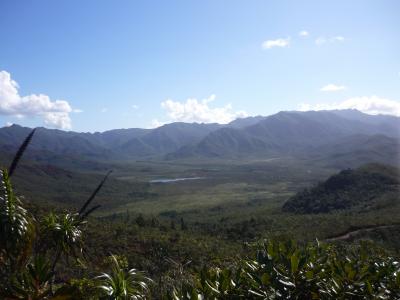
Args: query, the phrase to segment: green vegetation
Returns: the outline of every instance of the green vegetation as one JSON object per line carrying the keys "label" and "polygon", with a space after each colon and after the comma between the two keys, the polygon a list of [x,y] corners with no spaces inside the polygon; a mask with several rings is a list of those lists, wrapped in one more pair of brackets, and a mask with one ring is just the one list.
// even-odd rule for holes
{"label": "green vegetation", "polygon": [[[282,211],[282,206],[290,195],[334,171],[297,163],[298,168],[290,173],[290,160],[250,161],[234,164],[201,164],[182,163],[178,165],[138,162],[136,173],[130,173],[132,166],[119,169],[107,182],[98,173],[84,174],[57,169],[46,170],[60,175],[48,186],[38,180],[51,177],[41,168],[33,179],[34,165],[19,169],[14,176],[15,168],[28,144],[29,138],[20,149],[10,168],[1,170],[0,221],[0,298],[11,299],[139,299],[144,298],[167,299],[325,299],[395,299],[400,297],[400,283],[398,227],[373,228],[391,219],[394,224],[399,221],[399,198],[388,198],[379,194],[366,206],[357,204],[332,213],[310,214],[295,214]],[[371,165],[351,172],[350,178],[356,178],[352,185],[361,190],[365,184],[374,183],[372,191],[387,191],[398,183],[396,170],[389,167]],[[321,241],[362,226],[370,226],[371,230],[359,232],[353,243],[332,243],[314,241],[316,237]],[[150,173],[163,177],[206,177],[201,180],[167,184],[149,184]],[[11,178],[17,182],[17,186],[37,199],[39,195],[45,197],[40,201],[29,201],[16,194],[11,183]],[[61,191],[65,196],[72,187],[73,198],[61,198],[51,201],[50,197]],[[79,210],[77,198],[85,193],[89,196]],[[46,192],[34,189],[34,185],[43,186]],[[111,202],[113,191],[119,200]],[[359,242],[361,238],[380,242]],[[382,188],[382,182],[389,184]]]}
{"label": "green vegetation", "polygon": [[196,279],[194,286],[183,286],[178,290],[174,290],[173,294],[176,299],[197,299],[197,295],[201,295],[206,299],[234,299],[238,298],[247,299],[372,299],[376,297],[384,299],[397,299],[400,295],[400,275],[397,261],[380,252],[376,253],[367,245],[347,250],[328,245],[322,245],[318,243],[299,246],[292,241],[265,241],[256,246],[257,251],[254,257],[239,260],[232,268],[215,268],[203,270]]}
{"label": "green vegetation", "polygon": [[379,165],[374,164],[361,167],[356,170],[345,170],[336,175],[334,175],[325,181],[310,189],[306,189],[292,197],[284,204],[283,209],[285,211],[299,213],[326,213],[335,210],[346,209],[357,206],[362,207],[387,206],[391,206],[397,202],[400,191],[400,175],[397,169],[392,167]]}
{"label": "green vegetation", "polygon": [[[11,178],[18,164],[34,133],[33,130],[21,146],[8,169],[1,169],[0,175],[1,183],[0,206],[0,272],[1,277],[0,284],[0,296],[4,299],[74,299],[81,292],[73,286],[69,287],[56,276],[58,267],[63,259],[68,266],[70,258],[77,262],[81,259],[84,246],[83,240],[83,229],[87,218],[98,206],[89,207],[91,203],[103,185],[109,174],[105,177],[76,214],[67,212],[59,214],[51,212],[39,221],[23,208],[20,198],[14,193],[11,182]],[[106,298],[110,296],[114,299],[124,299],[137,296],[144,297],[147,290],[147,278],[143,278],[133,270],[125,271],[113,255],[113,264],[111,275],[104,273],[93,280],[94,284],[99,287],[98,291],[92,294],[97,298]]]}

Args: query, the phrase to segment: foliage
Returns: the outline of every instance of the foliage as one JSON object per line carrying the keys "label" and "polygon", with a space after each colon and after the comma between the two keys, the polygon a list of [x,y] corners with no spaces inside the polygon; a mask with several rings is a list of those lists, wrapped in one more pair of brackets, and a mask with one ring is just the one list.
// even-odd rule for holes
{"label": "foliage", "polygon": [[366,244],[358,248],[347,251],[331,245],[316,243],[307,245],[303,247],[290,240],[284,241],[269,240],[258,244],[255,257],[238,261],[237,265],[230,268],[212,268],[201,272],[194,285],[187,285],[174,290],[168,298],[178,299],[282,299],[398,299],[400,295],[400,267],[398,261],[384,253],[379,252],[371,254],[371,245]]}
{"label": "foliage", "polygon": [[52,275],[50,263],[47,259],[42,256],[38,256],[36,257],[32,257],[33,261],[27,264],[24,269],[22,269],[20,274],[16,274],[12,279],[8,287],[7,296],[13,299],[47,299],[47,297],[51,295],[51,291],[50,282]]}
{"label": "foliage", "polygon": [[[100,206],[89,207],[91,203],[104,184],[110,172],[104,178],[83,205],[78,213],[67,212],[60,214],[51,212],[38,221],[30,215],[28,211],[23,208],[20,198],[16,196],[12,188],[10,177],[15,170],[34,133],[33,130],[21,145],[9,169],[0,169],[0,267],[0,297],[7,299],[78,299],[82,296],[79,284],[72,281],[68,284],[56,277],[56,268],[62,256],[66,258],[67,263],[71,258],[78,262],[83,250],[82,232],[88,216]],[[116,259],[114,258],[116,264],[112,270],[112,275],[104,274],[100,277],[108,278],[110,282],[105,279],[100,288],[106,289],[108,283],[117,290],[106,294],[117,299],[139,298],[143,296],[142,291],[147,287],[143,281],[134,281],[141,277],[141,273],[131,269],[125,274],[125,270],[120,267]],[[121,284],[126,289],[121,291]],[[135,287],[136,282],[140,288]],[[55,284],[56,279],[60,282]],[[121,297],[122,293],[125,297]]]}
{"label": "foliage", "polygon": [[99,282],[98,287],[103,290],[104,298],[120,300],[125,299],[144,299],[146,294],[148,293],[148,287],[147,282],[151,281],[149,278],[145,277],[143,273],[134,269],[128,269],[123,267],[115,256],[111,256],[113,263],[111,273],[104,273],[96,278]]}
{"label": "foliage", "polygon": [[27,211],[23,208],[20,199],[14,193],[8,172],[5,168],[0,173],[1,186],[0,187],[0,260],[8,266],[14,266],[23,262],[26,258],[30,249],[32,237],[34,233],[33,225]]}
{"label": "foliage", "polygon": [[397,169],[379,165],[373,165],[371,166],[365,166],[356,170],[344,170],[337,174],[332,176],[323,182],[310,189],[306,189],[298,193],[287,201],[283,207],[284,211],[299,213],[326,213],[333,210],[346,209],[356,206],[364,205],[365,206],[373,204],[374,200],[390,192],[394,192],[393,197],[398,200],[398,194],[400,190],[400,177]]}
{"label": "foliage", "polygon": [[[350,246],[344,246],[318,242],[302,244],[286,238],[274,238],[248,244],[242,249],[236,245],[229,249],[227,241],[221,242],[219,237],[213,238],[197,232],[181,218],[179,226],[175,226],[175,218],[162,221],[154,218],[146,219],[142,214],[132,220],[128,211],[122,223],[108,220],[90,220],[94,225],[88,227],[88,217],[99,205],[91,206],[92,202],[104,184],[109,174],[105,176],[77,213],[46,211],[34,217],[23,206],[21,199],[14,193],[8,170],[2,168],[0,188],[0,299],[144,299],[150,297],[169,299],[394,299],[400,298],[400,265],[397,258],[370,243]],[[240,224],[239,228],[231,228],[234,237],[249,233],[260,222],[253,218]],[[24,141],[11,166],[15,170],[33,134]],[[127,266],[132,261],[150,271],[155,283],[141,272]],[[336,179],[332,181],[335,186],[348,183]],[[106,252],[120,254],[103,257]],[[368,182],[379,177],[365,177]],[[106,270],[97,275],[101,268]]]}

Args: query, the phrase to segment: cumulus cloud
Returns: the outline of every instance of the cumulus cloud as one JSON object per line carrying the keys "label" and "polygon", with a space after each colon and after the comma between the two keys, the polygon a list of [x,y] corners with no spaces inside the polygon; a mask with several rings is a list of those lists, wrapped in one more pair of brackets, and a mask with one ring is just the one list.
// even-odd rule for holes
{"label": "cumulus cloud", "polygon": [[332,37],[318,37],[315,41],[315,42],[318,46],[329,43],[341,42],[345,41],[345,38],[342,36],[336,36]]}
{"label": "cumulus cloud", "polygon": [[302,37],[308,37],[309,36],[309,32],[305,30],[303,30],[299,32],[299,36]]}
{"label": "cumulus cloud", "polygon": [[[161,103],[161,107],[165,110],[170,120],[174,122],[178,121],[185,122],[212,123],[218,123],[225,124],[239,117],[246,117],[248,114],[244,111],[233,111],[231,104],[226,105],[222,107],[210,107],[209,104],[215,100],[215,95],[211,95],[211,96],[200,101],[194,98],[190,98],[183,102],[176,101],[169,99]],[[153,125],[163,124],[157,120],[153,120]]]}
{"label": "cumulus cloud", "polygon": [[58,100],[52,101],[47,95],[41,94],[33,94],[25,96],[20,96],[18,89],[19,87],[16,81],[12,80],[10,73],[4,71],[0,71],[0,114],[3,115],[15,116],[20,118],[27,117],[41,117],[48,126],[64,129],[71,129],[71,120],[69,115],[73,110],[68,102],[64,100]]}
{"label": "cumulus cloud", "polygon": [[286,38],[281,38],[273,40],[267,40],[262,43],[262,48],[265,49],[270,49],[274,47],[288,47],[290,44],[290,37]]}
{"label": "cumulus cloud", "polygon": [[342,85],[329,84],[324,86],[320,89],[320,91],[327,92],[334,92],[343,90],[347,89],[346,87]]}
{"label": "cumulus cloud", "polygon": [[148,128],[150,129],[157,128],[161,126],[166,124],[166,122],[162,122],[157,119],[153,119],[150,126]]}
{"label": "cumulus cloud", "polygon": [[300,105],[299,110],[303,111],[314,110],[322,110],[345,109],[356,109],[365,113],[373,115],[382,114],[400,116],[400,102],[398,101],[388,99],[379,97],[374,95],[375,96],[366,96],[356,97],[350,98],[342,102],[329,104],[325,103],[318,104],[312,105],[304,103]]}

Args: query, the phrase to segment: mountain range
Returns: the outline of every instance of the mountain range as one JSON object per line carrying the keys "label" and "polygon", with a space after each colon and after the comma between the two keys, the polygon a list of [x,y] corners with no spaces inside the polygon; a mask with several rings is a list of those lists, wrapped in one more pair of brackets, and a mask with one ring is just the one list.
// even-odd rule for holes
{"label": "mountain range", "polygon": [[[332,110],[330,111],[310,111],[306,112],[286,111],[265,117],[261,116],[238,119],[224,125],[215,123],[206,124],[175,122],[153,129],[134,128],[130,129],[117,129],[103,132],[83,133],[42,128],[37,128],[35,136],[30,146],[30,159],[49,162],[60,159],[98,161],[153,160],[210,159],[233,159],[289,157],[311,160],[326,160],[335,164],[352,161],[368,162],[373,161],[394,164],[399,163],[400,135],[400,118],[386,115],[368,115],[356,110]],[[12,126],[0,128],[0,153],[13,153],[32,129],[13,124]]]}

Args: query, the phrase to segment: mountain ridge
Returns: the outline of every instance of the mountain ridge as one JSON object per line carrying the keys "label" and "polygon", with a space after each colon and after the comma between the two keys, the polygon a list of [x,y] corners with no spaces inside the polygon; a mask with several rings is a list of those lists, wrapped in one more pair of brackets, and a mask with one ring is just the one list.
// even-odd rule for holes
{"label": "mountain ridge", "polygon": [[[330,111],[285,111],[266,117],[260,116],[237,119],[226,125],[214,123],[193,123],[175,122],[152,129],[131,128],[127,129],[116,129],[103,132],[83,133],[38,127],[31,147],[31,155],[35,157],[43,155],[57,161],[61,156],[69,159],[104,160],[102,161],[117,160],[121,161],[138,159],[163,160],[189,159],[196,158],[234,158],[259,157],[264,158],[280,156],[293,156],[305,159],[320,159],[337,160],[339,156],[348,157],[358,153],[361,162],[378,159],[385,163],[396,162],[399,150],[400,132],[400,117],[377,115],[368,115],[355,110],[334,110]],[[14,152],[21,141],[32,129],[16,125],[11,126],[0,128],[0,152]],[[379,157],[391,157],[382,161]]]}

